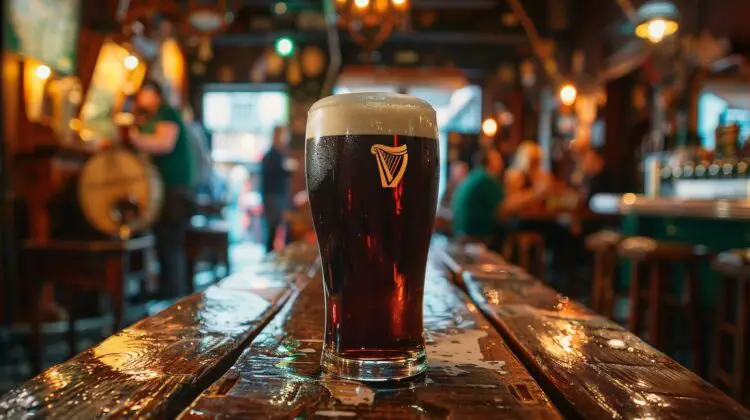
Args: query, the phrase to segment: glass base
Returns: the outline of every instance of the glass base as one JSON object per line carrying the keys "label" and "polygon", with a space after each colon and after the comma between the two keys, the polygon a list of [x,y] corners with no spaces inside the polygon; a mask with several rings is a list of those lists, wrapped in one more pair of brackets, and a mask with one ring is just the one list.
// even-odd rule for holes
{"label": "glass base", "polygon": [[368,382],[382,382],[406,380],[423,374],[427,369],[426,357],[424,349],[417,351],[411,352],[405,357],[391,357],[379,359],[369,358],[346,358],[335,352],[324,349],[322,356],[322,366],[325,374],[344,379]]}

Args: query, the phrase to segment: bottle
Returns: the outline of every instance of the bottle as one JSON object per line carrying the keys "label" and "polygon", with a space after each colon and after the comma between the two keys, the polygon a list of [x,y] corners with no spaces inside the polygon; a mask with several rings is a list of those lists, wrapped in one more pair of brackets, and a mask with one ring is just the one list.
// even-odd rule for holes
{"label": "bottle", "polygon": [[724,160],[722,167],[722,177],[726,179],[733,179],[737,177],[737,161],[734,157]]}
{"label": "bottle", "polygon": [[682,178],[685,179],[694,179],[695,177],[695,169],[696,165],[695,164],[692,160],[687,160],[683,166],[682,171]]}
{"label": "bottle", "polygon": [[716,132],[716,141],[717,151],[720,157],[725,158],[734,158],[738,156],[739,138],[739,125],[735,123],[735,124],[717,127]]}

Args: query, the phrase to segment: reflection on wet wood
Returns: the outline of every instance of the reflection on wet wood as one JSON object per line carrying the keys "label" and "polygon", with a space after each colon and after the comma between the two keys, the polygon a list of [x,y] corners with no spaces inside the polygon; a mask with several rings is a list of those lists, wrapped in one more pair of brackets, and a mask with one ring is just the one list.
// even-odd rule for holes
{"label": "reflection on wet wood", "polygon": [[174,415],[188,405],[191,400],[229,368],[244,347],[298,289],[306,283],[316,253],[307,250],[288,253],[275,262],[269,262],[230,277],[201,293],[193,294],[154,316],[138,322],[64,363],[51,368],[0,398],[0,418],[62,418],[161,417]]}
{"label": "reflection on wet wood", "polygon": [[464,267],[473,266],[481,266],[494,267],[500,265],[505,265],[505,260],[498,254],[488,251],[486,246],[482,244],[449,244],[436,238],[433,245],[433,253],[448,269],[453,281],[463,288],[463,283],[462,275]]}
{"label": "reflection on wet wood", "polygon": [[721,392],[667,356],[651,347],[618,325],[598,315],[511,266],[483,266],[463,266],[462,273],[465,287],[472,299],[503,333],[509,338],[509,342],[529,364],[532,371],[541,375],[543,382],[553,386],[583,418],[664,419],[712,418],[720,419],[750,419],[750,413]]}
{"label": "reflection on wet wood", "polygon": [[431,268],[425,290],[425,323],[429,368],[425,377],[397,386],[387,387],[321,377],[320,366],[324,311],[321,279],[311,282],[264,330],[243,354],[233,368],[207,390],[181,415],[180,419],[228,418],[239,416],[244,418],[347,417],[372,418],[496,418],[555,419],[560,417],[543,392],[489,324],[436,269]]}

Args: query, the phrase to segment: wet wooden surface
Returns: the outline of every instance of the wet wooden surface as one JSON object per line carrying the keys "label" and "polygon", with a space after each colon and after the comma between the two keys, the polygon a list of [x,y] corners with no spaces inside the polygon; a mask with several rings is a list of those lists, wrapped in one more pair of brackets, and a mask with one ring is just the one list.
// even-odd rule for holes
{"label": "wet wooden surface", "polygon": [[[552,397],[557,390],[579,416],[589,419],[698,419],[750,419],[750,413],[723,393],[617,324],[599,316],[580,304],[570,300],[513,266],[483,264],[462,267],[461,273],[465,287],[472,299],[508,339],[510,344],[538,377]],[[453,254],[455,259],[463,258],[455,248],[447,253]]]}
{"label": "wet wooden surface", "polygon": [[181,414],[180,419],[229,418],[360,418],[555,419],[561,416],[522,365],[513,355],[493,328],[446,278],[434,266],[429,272],[425,290],[425,329],[429,367],[426,376],[397,386],[367,385],[363,383],[321,377],[320,364],[324,312],[322,283],[319,278],[309,284],[264,330],[243,354],[233,368],[207,390]]}
{"label": "wet wooden surface", "polygon": [[462,245],[445,243],[444,237],[434,240],[433,255],[443,263],[447,267],[449,275],[454,282],[463,288],[463,273],[464,267],[479,266],[485,265],[492,266],[500,264],[504,265],[505,261],[499,254],[488,252],[487,247],[481,244],[470,244]]}
{"label": "wet wooden surface", "polygon": [[161,312],[129,327],[64,363],[51,368],[0,398],[0,418],[55,418],[166,417],[175,415],[231,366],[246,345],[296,291],[308,281],[317,252],[313,249],[297,249],[293,247],[276,261],[259,264],[254,268],[232,276],[202,293],[193,294]]}

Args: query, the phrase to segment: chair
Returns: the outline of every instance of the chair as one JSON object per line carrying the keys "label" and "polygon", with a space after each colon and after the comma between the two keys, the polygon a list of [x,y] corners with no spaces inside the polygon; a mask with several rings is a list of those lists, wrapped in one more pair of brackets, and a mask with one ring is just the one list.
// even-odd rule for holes
{"label": "chair", "polygon": [[585,240],[585,245],[586,249],[594,254],[594,267],[591,302],[592,309],[598,313],[610,319],[613,317],[613,313],[615,294],[615,276],[617,264],[617,248],[622,240],[622,236],[617,232],[609,230],[604,230],[588,235]]}
{"label": "chair", "polygon": [[219,280],[219,276],[216,273],[217,266],[221,265],[225,267],[225,275],[229,274],[231,270],[229,255],[229,232],[226,226],[216,223],[201,227],[192,227],[186,232],[185,245],[188,266],[187,277],[189,293],[193,293],[195,277],[197,271],[198,264],[203,262],[207,263],[213,275],[214,282]]}
{"label": "chair", "polygon": [[[642,318],[646,317],[646,328],[647,340],[650,344],[663,351],[668,352],[676,347],[671,330],[667,326],[668,317],[665,310],[676,310],[686,316],[693,370],[700,375],[703,349],[700,340],[700,326],[698,292],[698,275],[699,263],[709,259],[710,255],[706,247],[677,242],[664,242],[645,237],[629,237],[620,243],[618,251],[620,256],[631,260],[629,297],[630,303],[630,311],[628,319],[628,329],[635,334],[639,334]],[[670,281],[677,276],[672,276],[675,266],[684,265],[685,273],[683,282],[670,290]],[[647,273],[646,290],[641,290],[641,272]],[[644,305],[649,305],[644,312]]]}
{"label": "chair", "polygon": [[540,233],[529,231],[520,231],[509,234],[506,238],[503,245],[503,255],[504,259],[518,265],[531,274],[543,281],[546,277],[545,253],[546,247],[544,238]]}
{"label": "chair", "polygon": [[[711,382],[717,387],[725,389],[729,395],[742,404],[750,406],[750,370],[748,364],[748,359],[750,331],[750,248],[728,251],[720,254],[714,259],[712,267],[723,276],[719,286],[719,297],[714,331],[715,337],[713,341],[716,346],[712,359],[710,377]],[[729,339],[730,344],[727,349],[725,338]],[[730,361],[730,369],[725,368]]]}

